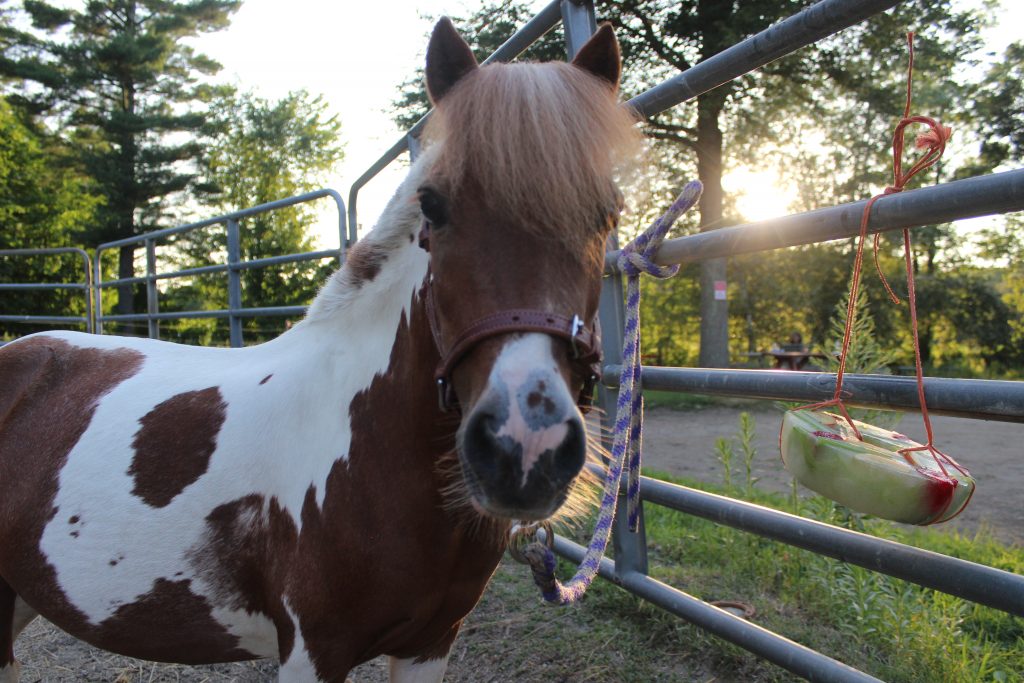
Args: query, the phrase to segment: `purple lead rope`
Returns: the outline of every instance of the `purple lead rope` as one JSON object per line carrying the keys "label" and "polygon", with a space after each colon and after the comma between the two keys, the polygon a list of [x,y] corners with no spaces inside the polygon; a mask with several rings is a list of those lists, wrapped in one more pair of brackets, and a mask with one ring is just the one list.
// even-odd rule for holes
{"label": "purple lead rope", "polygon": [[653,262],[662,242],[676,219],[696,203],[702,191],[701,182],[693,181],[686,185],[670,208],[645,231],[621,250],[618,260],[619,269],[627,279],[622,371],[621,370],[612,450],[603,488],[602,499],[593,535],[583,560],[572,579],[563,584],[555,576],[556,559],[551,549],[537,541],[522,549],[522,554],[530,565],[534,579],[548,602],[563,605],[572,604],[581,598],[595,577],[610,538],[623,466],[627,466],[627,511],[630,531],[636,531],[639,518],[639,491],[643,413],[643,401],[640,383],[641,369],[639,304],[640,300],[639,278],[643,272],[661,279],[676,275],[679,265],[660,266]]}

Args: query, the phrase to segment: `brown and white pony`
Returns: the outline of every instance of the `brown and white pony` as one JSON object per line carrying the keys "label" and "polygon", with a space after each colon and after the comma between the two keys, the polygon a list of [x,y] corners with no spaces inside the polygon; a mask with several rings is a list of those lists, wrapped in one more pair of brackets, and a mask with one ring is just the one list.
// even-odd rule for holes
{"label": "brown and white pony", "polygon": [[[25,337],[0,350],[0,683],[18,680],[12,642],[38,613],[78,638],[110,651],[151,660],[201,664],[277,656],[281,681],[343,681],[352,666],[379,655],[390,655],[392,681],[439,681],[461,621],[477,602],[504,550],[510,519],[546,519],[562,506],[585,460],[586,439],[577,400],[587,374],[577,356],[591,354],[604,242],[618,215],[615,159],[635,145],[634,121],[615,101],[621,63],[612,29],[603,26],[571,63],[479,66],[449,21],[441,21],[432,34],[427,59],[427,87],[437,109],[428,132],[429,144],[372,232],[350,251],[347,262],[324,287],[302,322],[272,342],[244,349],[192,348],[153,340],[56,332]],[[456,410],[445,416],[438,404],[438,379]]]}

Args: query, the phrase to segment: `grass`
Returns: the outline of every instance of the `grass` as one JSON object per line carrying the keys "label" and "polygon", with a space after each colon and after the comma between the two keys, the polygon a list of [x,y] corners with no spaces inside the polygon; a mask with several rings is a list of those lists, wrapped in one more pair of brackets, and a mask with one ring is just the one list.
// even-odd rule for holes
{"label": "grass", "polygon": [[[653,576],[704,599],[740,599],[758,608],[757,623],[891,683],[920,681],[957,683],[1024,680],[1024,620],[906,582],[656,506],[645,507]],[[906,530],[880,520],[863,519],[820,497],[795,501],[791,498],[739,485],[728,489],[675,479],[676,483],[741,498],[836,525],[854,527],[874,535],[1018,573],[1024,573],[1024,549],[1003,546],[984,531],[972,536],[921,529]],[[745,680],[787,680],[787,674],[735,648],[720,646],[711,640],[707,652],[723,670]]]}
{"label": "grass", "polygon": [[[740,600],[756,607],[755,623],[892,683],[1024,683],[1024,621],[1002,612],[655,505],[645,506],[651,576],[705,600]],[[560,663],[546,677],[531,678],[519,671],[517,680],[679,681],[795,681],[791,674],[637,599],[606,582],[597,581],[579,607],[541,610],[548,620],[539,654],[544,661]],[[973,534],[904,527],[859,515],[820,497],[803,498],[761,491],[749,467],[756,455],[749,443],[754,424],[747,416],[735,440],[722,440],[716,448],[724,467],[731,469],[730,486],[715,486],[652,472],[647,475],[725,495],[1024,575],[1024,548],[1002,545],[985,529]],[[490,592],[509,595],[521,590],[536,590],[513,568],[499,573]],[[586,648],[585,659],[555,655],[556,649]],[[566,579],[575,568],[561,562],[559,575]]]}

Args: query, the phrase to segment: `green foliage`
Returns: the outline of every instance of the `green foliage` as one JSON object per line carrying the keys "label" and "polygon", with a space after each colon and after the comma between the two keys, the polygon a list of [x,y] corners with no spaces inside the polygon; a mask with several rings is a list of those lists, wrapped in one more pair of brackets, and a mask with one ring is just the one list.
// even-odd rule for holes
{"label": "green foliage", "polygon": [[919,316],[921,320],[921,350],[923,362],[939,368],[943,365],[966,365],[972,360],[980,360],[983,368],[1015,365],[1024,360],[1020,347],[1012,343],[1012,320],[1020,321],[1019,313],[1015,316],[998,290],[998,275],[980,270],[965,268],[932,276],[919,276],[917,280]]}
{"label": "green foliage", "polygon": [[[0,249],[45,248],[66,246],[71,242],[74,229],[80,224],[91,219],[100,202],[99,198],[89,193],[83,179],[66,168],[67,151],[57,141],[46,138],[23,122],[17,113],[4,99],[0,98],[0,237]],[[0,282],[33,283],[85,282],[85,273],[81,261],[75,257],[12,257],[0,257]],[[38,315],[79,316],[85,313],[85,300],[79,290],[27,290],[0,292],[0,311],[6,314],[28,312]],[[36,331],[25,324],[0,322],[0,337],[12,337]]]}
{"label": "green foliage", "polygon": [[729,440],[724,437],[718,437],[715,442],[715,450],[719,461],[723,467],[723,479],[727,488],[732,487],[732,463],[735,456],[732,445]]}
{"label": "green foliage", "polygon": [[91,218],[100,202],[99,198],[89,193],[85,179],[67,170],[69,151],[56,140],[45,137],[37,130],[25,124],[16,111],[0,97],[0,226],[0,248],[33,248],[66,246],[75,227]]}
{"label": "green foliage", "polygon": [[755,433],[755,420],[751,414],[745,411],[740,413],[739,422],[739,432],[736,438],[732,439],[722,437],[716,438],[715,447],[717,458],[723,465],[723,479],[727,489],[732,487],[732,465],[736,455],[735,449],[739,448],[739,455],[742,459],[744,468],[744,489],[748,494],[752,492],[759,478],[753,476],[753,463],[757,455],[757,450],[754,445]]}
{"label": "green foliage", "polygon": [[[897,354],[884,346],[877,340],[875,319],[868,305],[868,298],[865,289],[862,285],[858,291],[853,310],[853,318],[850,343],[846,361],[846,373],[890,374],[890,367],[897,361]],[[828,372],[837,372],[839,365],[839,355],[841,351],[846,327],[850,292],[848,288],[845,296],[835,306],[830,322],[829,335],[825,344],[827,357],[826,361]]]}
{"label": "green foliage", "polygon": [[[213,90],[199,79],[217,72],[220,65],[190,48],[184,38],[226,27],[229,15],[239,7],[239,0],[202,0],[198,2],[171,2],[164,0],[104,0],[88,3],[82,8],[66,8],[38,0],[25,1],[24,10],[32,24],[32,31],[9,34],[15,48],[0,63],[0,74],[16,87],[15,98],[26,111],[45,114],[55,128],[64,130],[74,142],[77,159],[105,201],[83,230],[82,240],[92,244],[127,237],[163,226],[170,210],[168,199],[187,190],[197,191],[195,163],[204,150],[197,137],[206,120],[204,105]],[[133,248],[123,248],[120,253],[119,276],[133,276]],[[131,312],[131,288],[119,288],[119,311]]]}
{"label": "green foliage", "polygon": [[974,102],[973,115],[979,126],[982,137],[981,151],[985,166],[991,169],[1005,161],[1024,159],[1024,43],[1017,42],[1007,47],[1002,59],[998,61],[991,67],[979,89]]}
{"label": "green foliage", "polygon": [[[328,114],[324,101],[299,90],[273,102],[248,94],[226,94],[216,100],[213,109],[218,113],[209,124],[213,139],[207,151],[204,181],[211,191],[204,202],[211,214],[224,213],[319,189],[333,173],[343,157],[339,122]],[[314,250],[315,246],[308,227],[315,221],[316,205],[300,204],[243,220],[240,224],[240,250],[243,261]],[[336,262],[304,262],[247,270],[242,273],[243,303],[245,307],[308,305]],[[224,277],[199,279],[166,292],[167,307],[188,310],[226,305],[227,296]],[[212,256],[221,263],[227,247],[225,230],[221,227],[189,233],[175,245],[180,266],[208,265]],[[247,342],[271,338],[284,330],[285,319],[253,319],[246,321]],[[185,325],[179,332],[191,340],[196,335],[220,342],[226,332],[222,327]]]}
{"label": "green foliage", "polygon": [[[1024,216],[1017,214],[1008,216],[1003,231],[987,234],[985,248],[989,251],[989,255],[1006,260],[1007,265],[1001,272],[1001,281],[996,285],[1003,301],[1011,312],[1009,321],[1010,335],[1007,340],[1007,348],[1016,350],[1018,355],[1024,352]],[[1020,363],[1017,372],[1020,377]]]}

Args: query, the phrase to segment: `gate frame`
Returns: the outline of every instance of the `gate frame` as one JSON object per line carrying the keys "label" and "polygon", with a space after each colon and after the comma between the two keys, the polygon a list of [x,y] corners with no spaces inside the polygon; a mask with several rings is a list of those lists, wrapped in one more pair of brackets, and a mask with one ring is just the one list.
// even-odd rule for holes
{"label": "gate frame", "polygon": [[[37,256],[76,254],[82,258],[84,278],[80,281],[72,283],[0,283],[0,291],[25,290],[41,290],[78,289],[83,291],[86,305],[85,316],[51,316],[29,315],[0,315],[0,321],[9,322],[34,322],[50,324],[77,324],[84,325],[88,333],[94,332],[94,321],[92,305],[92,263],[89,255],[85,250],[71,247],[61,247],[59,248],[36,248],[0,249],[0,257]],[[5,342],[0,342],[1,347]]]}
{"label": "gate frame", "polygon": [[[344,261],[346,251],[356,240],[355,223],[347,224],[344,200],[336,190],[326,188],[295,196],[273,201],[188,224],[100,244],[95,251],[95,330],[102,335],[104,322],[146,321],[149,338],[159,339],[159,320],[210,318],[227,318],[229,322],[229,345],[235,349],[244,345],[242,319],[253,317],[303,315],[308,306],[243,307],[240,271],[268,266],[332,258],[337,258],[340,266]],[[292,206],[317,200],[323,198],[332,198],[338,211],[339,248],[242,261],[240,253],[240,220]],[[218,224],[227,225],[227,262],[223,263],[158,273],[156,266],[156,242],[161,239],[194,231]],[[204,311],[159,312],[158,280],[226,272],[228,277],[228,308]],[[143,245],[146,251],[146,275],[103,281],[101,259],[102,252],[128,245]],[[147,292],[147,312],[139,314],[102,314],[102,289],[139,283],[145,283]]]}

